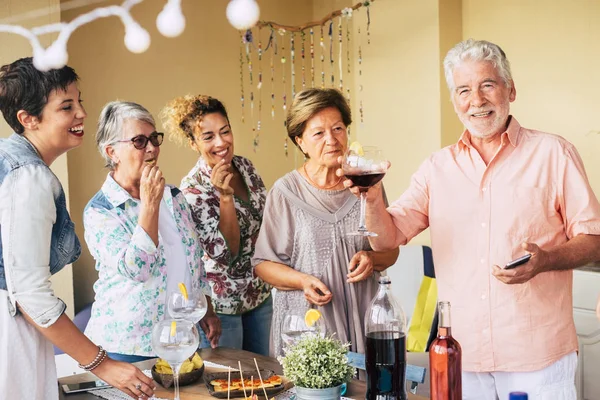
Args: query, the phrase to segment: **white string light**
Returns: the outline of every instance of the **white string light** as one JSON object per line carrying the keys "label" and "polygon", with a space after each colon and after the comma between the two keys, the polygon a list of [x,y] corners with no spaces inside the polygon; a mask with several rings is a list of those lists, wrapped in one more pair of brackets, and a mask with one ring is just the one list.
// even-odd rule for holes
{"label": "white string light", "polygon": [[[18,25],[0,25],[0,31],[20,35],[28,39],[32,47],[34,66],[40,70],[45,71],[55,68],[61,68],[68,62],[67,43],[70,36],[76,29],[83,25],[100,18],[115,16],[120,18],[125,28],[124,42],[127,49],[134,53],[141,53],[147,50],[151,41],[149,33],[131,17],[130,9],[144,0],[127,0],[120,6],[101,7],[77,17],[68,23],[55,23],[33,28],[30,30]],[[157,26],[162,35],[172,37],[181,34],[185,27],[185,21],[181,9],[181,0],[169,0],[157,19]],[[41,45],[38,37],[42,35],[55,32],[59,33],[57,39],[45,50]]]}
{"label": "white string light", "polygon": [[[151,40],[149,33],[131,17],[130,9],[145,0],[125,0],[121,6],[113,6],[101,7],[77,17],[68,23],[55,23],[29,29],[19,25],[11,25],[6,23],[17,21],[20,17],[11,17],[0,21],[0,32],[11,33],[25,37],[31,44],[35,67],[43,71],[62,67],[68,63],[67,43],[72,33],[81,26],[97,19],[113,16],[119,17],[125,28],[124,44],[128,50],[134,53],[143,53],[149,48]],[[181,7],[181,0],[167,0],[166,4],[157,17],[156,22],[157,28],[161,34],[167,37],[177,37],[184,31],[186,23]],[[255,25],[259,18],[260,12],[259,7],[255,0],[231,0],[227,7],[227,17],[230,23],[237,29],[248,29]],[[101,0],[75,0],[64,4],[59,9],[65,10],[103,1]],[[44,49],[39,40],[39,36],[58,32],[58,37],[51,45]],[[28,13],[26,19],[56,11],[56,6]]]}
{"label": "white string light", "polygon": [[175,37],[180,35],[185,30],[185,18],[181,10],[181,0],[170,0],[164,7],[157,17],[156,24],[158,29],[161,34],[167,37]]}
{"label": "white string light", "polygon": [[231,0],[228,5],[226,11],[226,15],[232,26],[239,30],[243,30],[251,28],[258,22],[260,14],[260,10],[258,5],[255,0]]}

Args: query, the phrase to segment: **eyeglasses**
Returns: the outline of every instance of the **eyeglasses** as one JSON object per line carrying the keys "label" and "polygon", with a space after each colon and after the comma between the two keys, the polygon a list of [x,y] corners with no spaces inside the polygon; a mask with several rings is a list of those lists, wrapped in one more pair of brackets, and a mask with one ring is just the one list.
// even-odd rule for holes
{"label": "eyeglasses", "polygon": [[163,143],[164,134],[160,132],[154,132],[149,135],[151,136],[139,135],[134,137],[130,139],[124,140],[119,140],[115,142],[131,142],[136,149],[141,150],[146,148],[148,142],[151,142],[153,146],[158,147]]}

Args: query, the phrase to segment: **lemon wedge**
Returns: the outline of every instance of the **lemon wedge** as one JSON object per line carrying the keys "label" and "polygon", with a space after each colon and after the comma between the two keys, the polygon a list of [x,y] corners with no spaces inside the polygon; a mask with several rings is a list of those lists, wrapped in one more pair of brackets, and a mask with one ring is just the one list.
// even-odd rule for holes
{"label": "lemon wedge", "polygon": [[357,141],[355,141],[351,143],[349,147],[349,150],[355,153],[359,156],[364,156],[364,152],[362,147],[360,143]]}
{"label": "lemon wedge", "polygon": [[304,318],[305,320],[305,324],[309,327],[311,327],[315,325],[317,321],[321,318],[321,314],[318,310],[314,309],[308,309],[306,313]]}
{"label": "lemon wedge", "polygon": [[178,285],[178,287],[185,301],[186,300],[187,302],[188,298],[188,292],[186,287],[184,283],[182,282],[181,281]]}
{"label": "lemon wedge", "polygon": [[177,325],[175,320],[174,319],[171,323],[170,336],[175,338],[176,334]]}

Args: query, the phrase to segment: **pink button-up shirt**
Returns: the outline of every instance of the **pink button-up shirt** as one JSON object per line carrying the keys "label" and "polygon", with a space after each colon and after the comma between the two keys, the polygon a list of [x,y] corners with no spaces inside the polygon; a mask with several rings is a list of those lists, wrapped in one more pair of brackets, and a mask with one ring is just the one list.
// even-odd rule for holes
{"label": "pink button-up shirt", "polygon": [[414,175],[407,191],[387,209],[407,241],[430,226],[439,300],[451,301],[453,334],[461,344],[463,351],[463,370],[468,371],[532,371],[542,369],[578,348],[572,312],[572,271],[553,271],[540,274],[524,284],[504,284],[491,274],[493,265],[504,266],[507,262],[524,254],[520,246],[525,241],[536,243],[543,249],[550,249],[580,234],[600,234],[600,205],[589,184],[582,161],[574,146],[559,136],[523,128],[512,117],[507,131],[501,134],[501,148],[487,166],[471,143],[469,132],[465,131],[458,142],[435,153],[426,160]]}

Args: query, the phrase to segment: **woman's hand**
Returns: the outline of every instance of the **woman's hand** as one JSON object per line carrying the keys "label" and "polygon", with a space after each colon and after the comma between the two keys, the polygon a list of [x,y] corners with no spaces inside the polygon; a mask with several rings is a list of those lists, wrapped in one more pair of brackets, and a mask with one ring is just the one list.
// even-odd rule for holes
{"label": "woman's hand", "polygon": [[319,306],[322,306],[328,303],[332,300],[332,294],[329,290],[326,285],[322,283],[319,279],[311,275],[306,275],[306,279],[303,279],[303,289],[306,300],[312,304]]}
{"label": "woman's hand", "polygon": [[163,196],[165,184],[165,180],[162,173],[157,165],[146,165],[143,170],[140,182],[140,199],[143,204],[158,207]]}
{"label": "woman's hand", "polygon": [[231,164],[225,164],[225,160],[222,159],[212,170],[211,175],[211,182],[214,187],[223,195],[234,195],[234,189],[230,185],[231,180],[234,175],[230,170]]}
{"label": "woman's hand", "polygon": [[211,299],[207,296],[207,300],[209,303],[209,308],[206,314],[200,322],[200,325],[210,343],[212,348],[216,348],[218,345],[222,330],[220,320],[214,311],[211,305]]}
{"label": "woman's hand", "polygon": [[369,278],[373,274],[374,266],[373,260],[369,251],[358,251],[352,258],[349,263],[348,268],[350,272],[347,275],[347,283],[354,283]]}
{"label": "woman's hand", "polygon": [[120,390],[135,399],[146,399],[153,396],[156,386],[152,379],[148,377],[139,369],[131,364],[113,360],[107,357],[100,365],[93,370],[93,373],[112,386]]}

